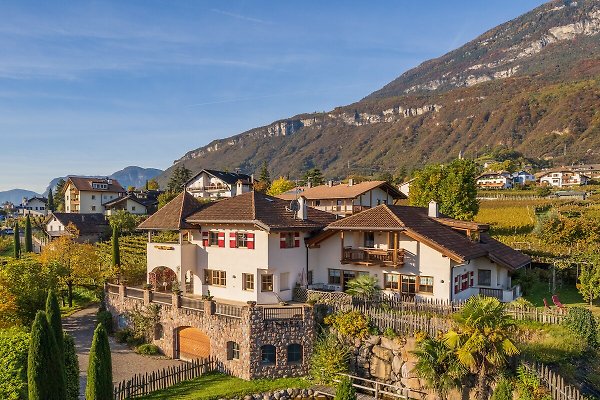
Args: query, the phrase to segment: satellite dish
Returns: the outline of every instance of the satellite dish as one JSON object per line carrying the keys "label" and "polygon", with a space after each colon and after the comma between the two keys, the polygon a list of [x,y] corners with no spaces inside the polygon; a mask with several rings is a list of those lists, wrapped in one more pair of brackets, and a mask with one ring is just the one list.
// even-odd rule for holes
{"label": "satellite dish", "polygon": [[298,201],[299,200],[293,200],[290,202],[289,209],[294,212],[298,212],[300,209],[300,205]]}

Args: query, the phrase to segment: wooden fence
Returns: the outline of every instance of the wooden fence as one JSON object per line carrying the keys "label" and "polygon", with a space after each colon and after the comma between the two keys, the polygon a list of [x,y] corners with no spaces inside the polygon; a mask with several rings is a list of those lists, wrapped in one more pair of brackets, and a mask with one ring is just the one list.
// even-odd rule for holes
{"label": "wooden fence", "polygon": [[573,386],[566,384],[563,378],[543,364],[539,363],[530,363],[524,362],[522,365],[529,371],[535,374],[541,381],[544,386],[550,391],[551,395],[554,400],[581,400],[585,399],[578,389]]}
{"label": "wooden fence", "polygon": [[198,359],[191,362],[167,368],[149,373],[136,375],[130,379],[122,381],[114,386],[113,392],[115,400],[121,400],[133,398],[149,394],[156,391],[168,388],[183,381],[190,380],[217,369],[217,363],[213,358],[206,359]]}

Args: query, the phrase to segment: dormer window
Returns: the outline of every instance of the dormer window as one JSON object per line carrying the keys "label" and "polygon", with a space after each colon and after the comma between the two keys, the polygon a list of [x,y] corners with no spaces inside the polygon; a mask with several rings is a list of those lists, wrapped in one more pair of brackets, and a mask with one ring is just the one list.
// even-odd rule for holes
{"label": "dormer window", "polygon": [[106,190],[108,189],[108,184],[104,183],[100,183],[94,182],[93,181],[92,186],[93,189]]}

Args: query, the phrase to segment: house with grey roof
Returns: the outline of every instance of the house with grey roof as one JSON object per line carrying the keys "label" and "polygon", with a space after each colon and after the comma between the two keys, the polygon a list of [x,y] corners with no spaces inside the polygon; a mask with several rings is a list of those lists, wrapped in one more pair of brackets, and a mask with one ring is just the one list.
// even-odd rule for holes
{"label": "house with grey roof", "polygon": [[236,172],[230,172],[207,169],[203,169],[189,180],[185,185],[185,189],[195,197],[216,199],[233,197],[245,193],[252,191],[254,180],[252,176]]}

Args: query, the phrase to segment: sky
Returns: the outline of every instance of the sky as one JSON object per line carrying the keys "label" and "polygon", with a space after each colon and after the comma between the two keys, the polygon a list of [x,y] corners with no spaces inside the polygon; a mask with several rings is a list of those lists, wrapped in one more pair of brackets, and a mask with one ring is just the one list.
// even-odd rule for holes
{"label": "sky", "polygon": [[360,100],[414,66],[452,50],[488,30],[543,3],[539,0],[322,1],[179,1],[175,0],[105,1],[22,1],[0,3],[0,191],[20,188],[43,192],[51,179],[69,174],[108,175],[129,165],[166,169],[186,152],[221,138],[303,112],[325,111]]}

